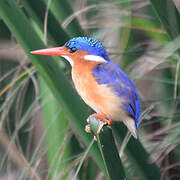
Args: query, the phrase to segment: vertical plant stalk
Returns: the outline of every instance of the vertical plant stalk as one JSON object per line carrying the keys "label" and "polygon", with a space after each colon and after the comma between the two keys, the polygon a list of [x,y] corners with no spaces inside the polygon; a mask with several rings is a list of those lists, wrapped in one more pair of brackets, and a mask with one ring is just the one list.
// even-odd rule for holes
{"label": "vertical plant stalk", "polygon": [[114,138],[112,134],[112,130],[108,127],[107,126],[102,124],[102,122],[94,117],[90,117],[90,128],[95,136],[96,136],[98,145],[104,162],[106,169],[106,175],[107,179],[114,180],[120,179],[122,180],[126,178],[125,175],[124,169],[116,146]]}

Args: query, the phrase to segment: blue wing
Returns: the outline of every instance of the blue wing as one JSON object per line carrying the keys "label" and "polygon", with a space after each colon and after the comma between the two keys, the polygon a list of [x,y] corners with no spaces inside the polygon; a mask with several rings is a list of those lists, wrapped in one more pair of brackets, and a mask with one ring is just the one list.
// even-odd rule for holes
{"label": "blue wing", "polygon": [[124,104],[123,105],[127,114],[132,117],[135,121],[136,129],[138,129],[138,121],[140,114],[140,102],[138,92],[134,84],[125,73],[126,72],[123,72],[119,66],[110,61],[110,62],[105,63],[97,65],[93,70],[93,74],[99,84],[106,84],[112,88],[116,94],[125,100],[126,100]]}

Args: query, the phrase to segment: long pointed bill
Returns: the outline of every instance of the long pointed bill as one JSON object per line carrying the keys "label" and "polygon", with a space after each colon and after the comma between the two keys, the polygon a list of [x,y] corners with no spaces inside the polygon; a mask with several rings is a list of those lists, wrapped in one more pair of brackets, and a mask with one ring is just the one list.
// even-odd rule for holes
{"label": "long pointed bill", "polygon": [[30,52],[33,54],[43,55],[47,55],[62,56],[67,56],[69,53],[68,48],[64,46],[60,47],[58,47],[50,48],[43,49],[32,51]]}

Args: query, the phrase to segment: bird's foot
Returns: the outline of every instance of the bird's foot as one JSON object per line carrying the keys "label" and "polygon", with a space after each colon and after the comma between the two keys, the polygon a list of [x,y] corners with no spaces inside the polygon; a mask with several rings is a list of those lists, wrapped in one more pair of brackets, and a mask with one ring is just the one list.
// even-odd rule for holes
{"label": "bird's foot", "polygon": [[[114,121],[112,119],[108,119],[107,115],[103,113],[101,114],[95,113],[91,115],[90,115],[88,119],[87,120],[88,123],[90,123],[90,119],[93,117],[95,117],[100,120],[99,128],[98,129],[97,133],[99,134],[104,125],[109,125],[109,126],[113,124]],[[85,129],[87,131],[85,132],[90,132],[90,126],[87,125]]]}
{"label": "bird's foot", "polygon": [[[90,122],[92,117],[96,117],[99,121],[99,125],[97,126],[99,126],[97,132],[97,134],[99,134],[104,125],[108,125],[109,128],[111,124],[112,125],[114,121],[112,119],[108,119],[107,115],[103,113],[101,114],[95,113],[91,115],[90,115],[87,120],[88,124],[87,126],[86,124],[85,130],[87,133],[91,133],[91,131]],[[97,140],[96,136],[94,136],[94,140],[96,141]]]}
{"label": "bird's foot", "polygon": [[[103,113],[99,114],[97,113],[95,113],[91,115],[88,119],[88,120],[92,117],[95,117],[105,123],[109,125],[112,125],[114,121],[115,120],[110,119],[109,120],[107,115]],[[88,122],[88,123],[89,123],[90,122]]]}

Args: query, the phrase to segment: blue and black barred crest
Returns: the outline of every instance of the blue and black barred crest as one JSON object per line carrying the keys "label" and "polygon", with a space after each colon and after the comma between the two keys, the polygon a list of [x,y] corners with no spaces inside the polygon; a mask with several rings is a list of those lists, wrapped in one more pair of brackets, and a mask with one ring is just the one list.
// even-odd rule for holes
{"label": "blue and black barred crest", "polygon": [[76,37],[74,38],[73,38],[67,42],[66,41],[65,46],[70,47],[68,48],[72,48],[74,47],[79,50],[84,50],[88,51],[90,55],[94,55],[101,56],[106,60],[109,61],[109,58],[107,53],[103,45],[97,40],[93,38],[83,37]]}

